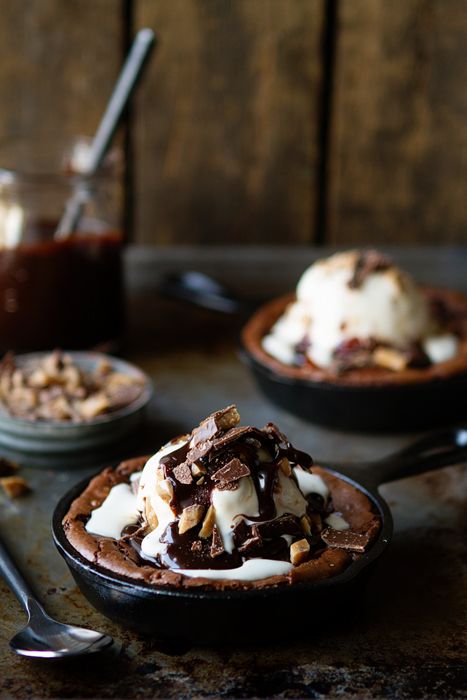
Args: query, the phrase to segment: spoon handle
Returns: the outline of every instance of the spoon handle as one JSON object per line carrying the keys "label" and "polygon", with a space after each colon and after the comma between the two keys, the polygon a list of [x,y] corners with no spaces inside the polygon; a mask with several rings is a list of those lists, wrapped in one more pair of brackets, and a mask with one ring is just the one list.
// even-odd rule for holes
{"label": "spoon handle", "polygon": [[24,578],[16,565],[2,540],[0,538],[0,574],[17,598],[29,617],[34,609],[42,610],[42,606],[38,602],[36,597],[29,585]]}
{"label": "spoon handle", "polygon": [[376,486],[385,483],[446,467],[467,462],[467,429],[454,428],[443,431],[436,432],[419,440],[398,452],[375,462],[369,465],[368,475]]}
{"label": "spoon handle", "polygon": [[[134,90],[155,41],[155,34],[150,28],[144,28],[138,32],[116,84],[91,146],[87,168],[83,174],[89,176],[95,174],[105,155],[118,125],[120,118],[129,99]],[[86,185],[78,186],[75,193],[66,204],[64,213],[58,225],[54,236],[56,240],[67,238],[76,228],[84,208],[87,196]]]}
{"label": "spoon handle", "polygon": [[185,270],[168,274],[163,278],[159,288],[159,293],[166,298],[187,302],[196,306],[221,312],[227,314],[251,315],[259,305],[260,301],[241,299],[226,287],[213,278],[203,273],[192,270]]}

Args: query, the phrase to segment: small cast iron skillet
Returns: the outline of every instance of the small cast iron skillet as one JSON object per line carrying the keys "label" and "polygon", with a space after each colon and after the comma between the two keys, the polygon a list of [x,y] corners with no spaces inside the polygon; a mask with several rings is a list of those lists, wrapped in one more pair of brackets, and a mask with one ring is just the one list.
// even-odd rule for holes
{"label": "small cast iron skillet", "polygon": [[[404,383],[347,384],[339,381],[317,380],[292,376],[276,371],[258,358],[258,353],[251,352],[245,340],[249,326],[247,322],[240,339],[240,356],[252,372],[262,392],[275,404],[289,412],[312,422],[347,430],[376,431],[408,431],[446,425],[467,416],[467,404],[462,398],[467,387],[467,371],[440,378],[431,378],[427,381]],[[259,302],[238,299],[232,292],[205,274],[191,271],[168,275],[163,281],[160,291],[165,296],[229,314],[241,314],[248,320],[258,308]]]}
{"label": "small cast iron skillet", "polygon": [[455,429],[428,436],[399,453],[377,461],[346,468],[346,475],[326,467],[333,474],[353,485],[367,495],[381,519],[381,532],[372,547],[342,573],[328,580],[261,589],[239,591],[185,590],[155,587],[135,582],[92,564],[77,553],[64,534],[62,521],[72,502],[87,486],[88,478],[74,487],[59,501],[54,513],[52,526],[54,541],[82,592],[92,605],[105,615],[120,624],[164,641],[186,641],[200,645],[284,639],[284,634],[294,640],[302,633],[309,634],[325,621],[328,627],[341,614],[345,621],[355,609],[366,579],[378,558],[383,554],[392,536],[393,524],[390,510],[378,490],[380,484],[467,460],[467,429]]}

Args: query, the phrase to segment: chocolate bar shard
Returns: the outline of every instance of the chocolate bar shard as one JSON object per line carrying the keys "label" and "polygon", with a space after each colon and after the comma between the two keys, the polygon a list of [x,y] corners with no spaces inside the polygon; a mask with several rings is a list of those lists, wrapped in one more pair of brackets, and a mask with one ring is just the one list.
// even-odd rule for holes
{"label": "chocolate bar shard", "polygon": [[214,525],[212,533],[212,539],[210,553],[211,557],[215,558],[220,555],[225,551],[224,548],[222,537],[217,526]]}
{"label": "chocolate bar shard", "polygon": [[328,527],[321,534],[321,538],[325,543],[328,546],[332,548],[338,548],[359,553],[363,553],[366,549],[370,542],[370,538],[368,534],[362,534],[347,530],[341,531]]}
{"label": "chocolate bar shard", "polygon": [[263,541],[261,537],[255,536],[250,538],[249,538],[243,542],[243,544],[238,547],[238,550],[241,554],[249,556],[253,556],[261,549],[263,545]]}
{"label": "chocolate bar shard", "polygon": [[213,481],[225,483],[229,483],[237,481],[241,478],[251,474],[249,467],[238,458],[234,458],[215,472],[211,477]]}
{"label": "chocolate bar shard", "polygon": [[194,429],[192,433],[191,444],[193,447],[210,440],[222,430],[227,430],[238,425],[241,418],[235,405],[231,405],[210,415],[210,416],[201,422],[198,428]]}
{"label": "chocolate bar shard", "polygon": [[208,454],[212,448],[212,440],[207,440],[197,444],[188,451],[186,458],[187,463],[190,464],[194,463]]}
{"label": "chocolate bar shard", "polygon": [[260,443],[264,437],[259,430],[251,426],[238,426],[230,429],[218,438],[212,439],[213,447],[217,452],[242,437],[250,436],[259,439]]}
{"label": "chocolate bar shard", "polygon": [[258,536],[264,538],[272,538],[284,535],[288,535],[297,536],[302,534],[302,529],[300,524],[300,520],[296,517],[291,515],[283,515],[282,517],[267,521],[253,524],[252,529],[253,536]]}
{"label": "chocolate bar shard", "polygon": [[359,289],[363,284],[365,280],[371,273],[375,272],[384,271],[392,267],[392,262],[389,257],[375,250],[362,251],[357,259],[352,277],[348,283],[348,287],[351,289]]}
{"label": "chocolate bar shard", "polygon": [[187,462],[183,462],[183,463],[177,466],[173,470],[173,474],[177,481],[183,484],[187,484],[187,485],[192,483],[193,479],[190,467]]}

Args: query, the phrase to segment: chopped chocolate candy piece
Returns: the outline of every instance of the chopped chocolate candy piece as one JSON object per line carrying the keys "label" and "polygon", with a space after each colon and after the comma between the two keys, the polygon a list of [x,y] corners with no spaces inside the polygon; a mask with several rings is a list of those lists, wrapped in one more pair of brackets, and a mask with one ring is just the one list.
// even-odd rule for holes
{"label": "chopped chocolate candy piece", "polygon": [[281,470],[285,476],[290,477],[292,472],[290,462],[285,456],[281,461],[280,460],[279,466]]}
{"label": "chopped chocolate candy piece", "polygon": [[198,552],[200,552],[202,549],[202,544],[201,540],[196,540],[192,543],[191,547],[191,551]]}
{"label": "chopped chocolate candy piece", "polygon": [[9,498],[17,498],[29,493],[31,489],[27,481],[23,477],[17,476],[8,476],[0,479],[0,484],[6,494]]}
{"label": "chopped chocolate candy piece", "polygon": [[15,473],[19,469],[19,465],[15,462],[3,457],[0,457],[0,477],[9,476]]}
{"label": "chopped chocolate candy piece", "polygon": [[407,356],[403,353],[393,348],[383,346],[379,346],[373,351],[372,356],[373,363],[381,367],[395,371],[400,371],[406,368],[408,360]]}
{"label": "chopped chocolate candy piece", "polygon": [[173,469],[173,474],[176,479],[181,483],[186,484],[192,484],[193,479],[190,467],[186,462],[184,462]]}
{"label": "chopped chocolate candy piece", "polygon": [[206,472],[206,468],[203,466],[195,464],[192,464],[191,468],[191,472],[194,477],[198,477],[204,475]]}
{"label": "chopped chocolate candy piece", "polygon": [[194,527],[202,520],[204,513],[204,507],[198,504],[194,504],[184,508],[178,524],[178,528],[179,534],[182,534]]}
{"label": "chopped chocolate candy piece", "polygon": [[216,412],[201,422],[198,428],[193,431],[191,441],[193,447],[199,444],[207,441],[214,437],[218,432],[237,426],[240,420],[239,414],[235,405],[233,405]]}
{"label": "chopped chocolate candy piece", "polygon": [[207,538],[211,536],[215,523],[215,511],[213,506],[211,505],[208,509],[201,528],[198,535],[202,538]]}
{"label": "chopped chocolate candy piece", "polygon": [[350,338],[341,342],[333,352],[333,361],[330,369],[335,373],[340,374],[351,369],[356,369],[369,366],[373,364],[373,352],[376,347],[376,342],[373,338],[368,339]]}
{"label": "chopped chocolate candy piece", "polygon": [[327,527],[321,534],[322,540],[330,547],[335,548],[339,548],[355,552],[364,552],[370,541],[368,534],[361,534],[348,530],[340,531]]}
{"label": "chopped chocolate candy piece", "polygon": [[353,275],[351,279],[348,283],[349,288],[354,289],[360,288],[367,277],[374,272],[384,271],[392,267],[392,262],[390,258],[375,250],[362,251],[357,259]]}
{"label": "chopped chocolate candy piece", "polygon": [[255,556],[259,549],[261,549],[263,545],[263,541],[261,537],[256,536],[247,539],[242,545],[238,547],[238,551],[243,555],[247,555],[248,557]]}
{"label": "chopped chocolate candy piece", "polygon": [[156,490],[158,494],[166,503],[170,503],[173,497],[174,493],[173,486],[171,482],[167,479],[157,482],[156,486]]}
{"label": "chopped chocolate candy piece", "polygon": [[151,502],[149,498],[145,497],[144,500],[144,512],[145,518],[147,525],[151,531],[157,528],[158,524],[158,519],[156,514],[152,506]]}
{"label": "chopped chocolate candy piece", "polygon": [[292,515],[284,515],[277,518],[264,522],[255,523],[252,527],[252,532],[254,536],[258,536],[264,538],[272,538],[287,534],[295,536],[302,534],[302,530],[299,519]]}
{"label": "chopped chocolate candy piece", "polygon": [[224,548],[222,538],[220,533],[216,525],[214,525],[212,533],[212,540],[210,554],[214,558],[220,555],[224,552]]}
{"label": "chopped chocolate candy piece", "polygon": [[186,456],[186,460],[187,464],[191,464],[195,462],[208,454],[212,448],[213,444],[210,440],[206,440],[208,441],[201,442],[196,445],[189,450]]}
{"label": "chopped chocolate candy piece", "polygon": [[303,516],[300,521],[300,523],[302,527],[303,532],[307,535],[311,535],[311,524],[310,520],[307,516]]}
{"label": "chopped chocolate candy piece", "polygon": [[302,563],[308,558],[310,551],[310,546],[307,540],[305,538],[291,544],[290,549],[290,558],[291,562],[294,566],[298,565]]}
{"label": "chopped chocolate candy piece", "polygon": [[236,481],[243,477],[251,475],[249,467],[237,458],[234,458],[214,473],[211,477],[213,481],[217,481],[225,483],[228,483]]}
{"label": "chopped chocolate candy piece", "polygon": [[258,437],[261,441],[261,432],[257,429],[251,426],[243,426],[239,427],[235,427],[230,429],[224,434],[218,438],[213,439],[212,443],[215,450],[218,451],[223,448],[239,439],[240,437],[245,436]]}
{"label": "chopped chocolate candy piece", "polygon": [[240,544],[241,544],[247,540],[250,534],[250,527],[246,523],[244,517],[238,517],[233,528],[233,537],[235,546],[238,548]]}

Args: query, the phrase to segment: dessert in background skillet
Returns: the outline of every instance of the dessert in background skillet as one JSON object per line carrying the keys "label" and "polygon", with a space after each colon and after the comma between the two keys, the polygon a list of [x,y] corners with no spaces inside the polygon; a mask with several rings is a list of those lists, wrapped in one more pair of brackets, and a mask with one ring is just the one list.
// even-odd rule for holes
{"label": "dessert in background skillet", "polygon": [[337,254],[316,262],[304,272],[297,286],[296,292],[274,300],[260,307],[246,324],[242,332],[243,357],[253,371],[260,386],[270,399],[287,410],[313,421],[346,429],[371,430],[403,430],[425,428],[450,422],[464,416],[467,409],[461,399],[463,387],[467,387],[467,297],[458,291],[420,286],[405,272],[396,267],[388,257],[376,251],[354,251]]}
{"label": "dessert in background skillet", "polygon": [[293,447],[277,427],[270,423],[262,429],[239,425],[240,417],[234,405],[211,415],[189,434],[171,441],[150,458],[133,459],[122,463],[115,469],[108,468],[91,480],[80,496],[74,500],[63,520],[64,535],[77,551],[96,567],[133,581],[161,587],[184,589],[202,586],[216,590],[259,588],[327,579],[339,574],[371,547],[380,529],[380,520],[367,496],[352,485],[323,469],[313,466],[311,457]]}
{"label": "dessert in background skillet", "polygon": [[453,292],[420,288],[409,275],[396,267],[388,257],[371,250],[340,253],[315,263],[305,271],[298,283],[295,297],[282,299],[262,308],[251,320],[243,333],[249,349],[276,370],[290,376],[332,380],[345,384],[385,383],[405,381],[419,381],[436,375],[467,368],[467,299]]}

